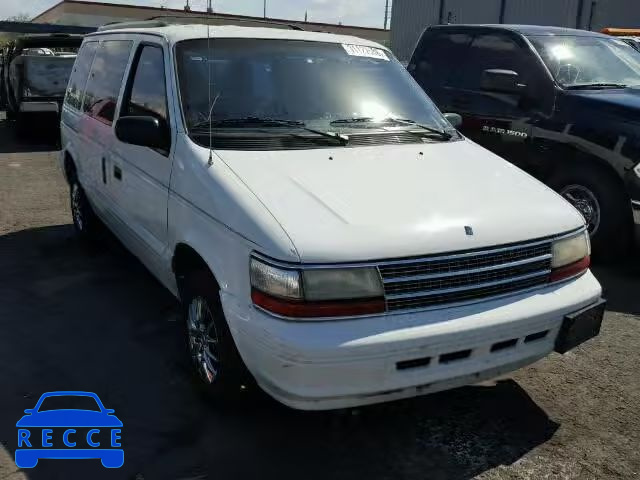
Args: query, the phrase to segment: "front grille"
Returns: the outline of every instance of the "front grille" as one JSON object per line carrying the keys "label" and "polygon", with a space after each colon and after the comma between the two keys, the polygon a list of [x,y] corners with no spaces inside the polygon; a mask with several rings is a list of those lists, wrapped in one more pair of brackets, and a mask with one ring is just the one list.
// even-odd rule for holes
{"label": "front grille", "polygon": [[474,301],[548,284],[551,271],[551,240],[478,251],[464,252],[449,255],[387,262],[378,266],[383,279],[387,309],[392,311],[423,308],[454,303]]}

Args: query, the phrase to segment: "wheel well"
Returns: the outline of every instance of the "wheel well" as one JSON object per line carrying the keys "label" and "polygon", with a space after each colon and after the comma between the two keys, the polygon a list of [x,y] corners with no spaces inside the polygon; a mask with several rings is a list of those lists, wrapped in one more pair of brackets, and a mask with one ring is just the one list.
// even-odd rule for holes
{"label": "wheel well", "polygon": [[618,186],[618,194],[628,196],[624,180],[615,168],[605,161],[599,158],[583,154],[581,154],[560,162],[555,167],[554,172],[550,177],[552,179],[563,173],[562,169],[572,168],[584,170],[591,169],[606,177]]}
{"label": "wheel well", "polygon": [[76,168],[75,163],[72,156],[67,152],[65,152],[64,166],[64,170],[67,181],[71,184],[72,179],[75,179],[76,175]]}
{"label": "wheel well", "polygon": [[204,260],[193,248],[188,245],[180,243],[176,247],[172,261],[172,268],[175,275],[179,292],[182,294],[184,284],[184,280],[189,273],[197,271],[205,271],[209,273],[214,280],[218,289],[219,287],[216,278],[206,262]]}

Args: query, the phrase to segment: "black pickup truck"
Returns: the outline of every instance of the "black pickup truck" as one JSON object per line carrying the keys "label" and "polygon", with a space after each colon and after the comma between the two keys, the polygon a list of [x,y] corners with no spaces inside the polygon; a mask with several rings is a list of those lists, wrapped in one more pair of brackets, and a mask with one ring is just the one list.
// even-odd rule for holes
{"label": "black pickup truck", "polygon": [[[587,221],[596,255],[602,258],[620,257],[629,251],[633,241],[634,219],[633,206],[640,206],[640,53],[623,41],[606,35],[585,31],[551,27],[496,25],[445,25],[430,27],[424,33],[407,68],[442,111],[461,114],[463,120],[459,130],[466,136],[527,171],[559,192],[581,212]],[[522,213],[522,222],[536,213],[536,204]]]}

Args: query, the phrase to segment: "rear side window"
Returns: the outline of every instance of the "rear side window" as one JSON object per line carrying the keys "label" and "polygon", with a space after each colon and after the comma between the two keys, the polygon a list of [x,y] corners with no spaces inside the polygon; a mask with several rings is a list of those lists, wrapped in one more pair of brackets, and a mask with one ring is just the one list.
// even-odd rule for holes
{"label": "rear side window", "polygon": [[114,118],[117,101],[125,70],[128,63],[132,46],[132,41],[109,40],[102,42],[97,52],[86,87],[82,110],[92,117],[108,125],[112,124]]}
{"label": "rear side window", "polygon": [[98,42],[86,42],[81,48],[76,59],[72,73],[70,77],[65,99],[65,104],[79,110],[81,108],[83,96],[88,77],[98,44]]}
{"label": "rear side window", "polygon": [[529,69],[527,65],[531,57],[526,50],[509,37],[501,34],[483,34],[477,36],[471,45],[468,56],[457,76],[453,80],[454,86],[464,89],[475,90],[480,90],[482,75],[484,70],[495,69],[511,70],[517,72],[522,79],[527,79]]}
{"label": "rear side window", "polygon": [[164,57],[162,48],[150,45],[143,45],[140,49],[130,85],[130,91],[123,104],[121,116],[152,116],[168,124],[167,101]]}
{"label": "rear side window", "polygon": [[424,87],[434,87],[447,85],[449,79],[465,59],[465,55],[472,39],[471,35],[464,33],[431,33],[427,32],[421,42],[412,61],[414,78]]}

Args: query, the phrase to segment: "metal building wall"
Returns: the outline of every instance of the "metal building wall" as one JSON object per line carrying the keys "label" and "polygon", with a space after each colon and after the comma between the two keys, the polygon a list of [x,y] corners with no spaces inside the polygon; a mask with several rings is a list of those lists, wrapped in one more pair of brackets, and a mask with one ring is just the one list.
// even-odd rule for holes
{"label": "metal building wall", "polygon": [[[591,30],[600,30],[605,27],[634,28],[640,28],[640,0],[601,0],[595,1],[589,0],[585,0],[585,9],[588,15],[583,27],[588,28],[589,17],[591,17]],[[590,14],[590,10],[593,5],[593,14]]]}
{"label": "metal building wall", "polygon": [[418,40],[424,30],[430,25],[434,25],[439,23],[440,0],[394,0],[391,21],[391,42],[393,51],[400,60],[408,60],[411,56]]}
{"label": "metal building wall", "polygon": [[499,19],[502,0],[447,0],[444,2],[443,23],[498,23]]}
{"label": "metal building wall", "polygon": [[562,26],[575,28],[580,0],[505,0],[505,14],[503,23],[544,25],[555,26]]}

